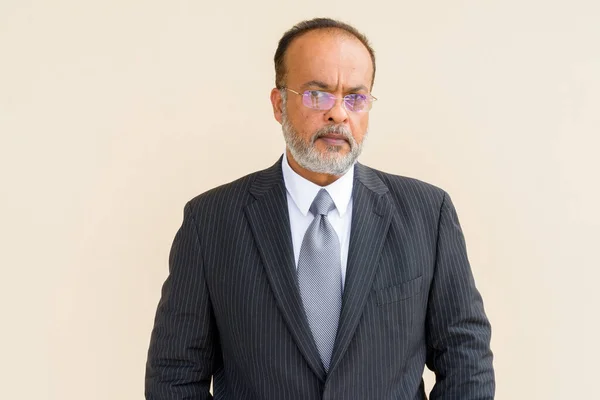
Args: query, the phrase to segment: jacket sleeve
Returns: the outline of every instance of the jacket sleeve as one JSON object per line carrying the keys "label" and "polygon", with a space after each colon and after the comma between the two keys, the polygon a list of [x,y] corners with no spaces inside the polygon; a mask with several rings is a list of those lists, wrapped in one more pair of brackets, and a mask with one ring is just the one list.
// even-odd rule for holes
{"label": "jacket sleeve", "polygon": [[486,400],[494,398],[495,382],[492,353],[490,348],[491,330],[490,324],[485,314],[482,299],[476,288],[468,259],[464,237],[458,219],[457,214],[449,196],[444,194],[439,219],[435,270],[430,290],[427,317],[427,366],[436,374],[436,382],[430,396],[431,400]]}
{"label": "jacket sleeve", "polygon": [[184,210],[184,220],[174,239],[169,258],[169,275],[163,286],[151,337],[146,368],[145,389],[146,400],[178,400],[182,399],[197,400],[212,399],[209,390],[212,376],[220,353],[214,317],[203,269],[203,262],[195,218],[188,203]]}

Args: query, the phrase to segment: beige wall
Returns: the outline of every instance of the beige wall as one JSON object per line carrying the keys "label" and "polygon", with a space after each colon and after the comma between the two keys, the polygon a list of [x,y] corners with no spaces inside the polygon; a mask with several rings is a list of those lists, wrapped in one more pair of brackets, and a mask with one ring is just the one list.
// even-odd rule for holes
{"label": "beige wall", "polygon": [[272,56],[281,33],[300,19],[324,15],[351,21],[370,36],[378,55],[378,74],[374,92],[380,99],[372,111],[370,137],[362,162],[387,171],[417,177],[443,187],[452,195],[463,224],[473,268],[494,328],[493,346],[496,356],[498,399],[557,399],[596,398],[592,390],[598,374],[598,299],[600,220],[598,215],[600,120],[600,7],[597,1],[506,0],[502,1],[339,1],[305,0],[297,2],[150,1],[2,0],[0,4],[0,221],[1,265],[0,394],[1,399],[96,400],[142,399],[145,356],[160,287],[166,275],[168,252],[187,199],[216,185],[274,163],[285,145],[270,109],[269,92],[273,85]]}

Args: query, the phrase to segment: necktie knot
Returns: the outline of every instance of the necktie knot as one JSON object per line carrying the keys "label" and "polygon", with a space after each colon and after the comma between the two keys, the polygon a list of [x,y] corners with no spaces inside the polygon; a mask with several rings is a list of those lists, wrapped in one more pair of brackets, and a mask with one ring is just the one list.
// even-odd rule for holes
{"label": "necktie knot", "polygon": [[335,204],[333,200],[329,194],[325,189],[321,189],[316,196],[310,208],[311,213],[315,216],[320,215],[326,215],[335,208]]}

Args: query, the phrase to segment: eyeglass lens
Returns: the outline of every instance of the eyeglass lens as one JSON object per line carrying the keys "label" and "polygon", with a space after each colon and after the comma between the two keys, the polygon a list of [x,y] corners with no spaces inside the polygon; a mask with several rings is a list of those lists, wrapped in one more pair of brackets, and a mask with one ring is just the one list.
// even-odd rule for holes
{"label": "eyeglass lens", "polygon": [[[335,96],[330,93],[321,91],[310,90],[303,92],[302,96],[304,105],[309,108],[323,110],[329,110],[334,106],[337,99]],[[368,111],[371,104],[371,97],[363,94],[347,94],[343,99],[346,109],[357,112]]]}

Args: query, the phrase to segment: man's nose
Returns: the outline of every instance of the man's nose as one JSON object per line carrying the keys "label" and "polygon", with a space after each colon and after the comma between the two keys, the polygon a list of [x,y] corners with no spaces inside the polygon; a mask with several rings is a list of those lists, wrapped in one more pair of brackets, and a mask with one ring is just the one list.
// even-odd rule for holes
{"label": "man's nose", "polygon": [[337,124],[346,122],[348,119],[348,112],[345,108],[343,104],[343,99],[337,100],[333,107],[326,113],[326,116],[329,121]]}

